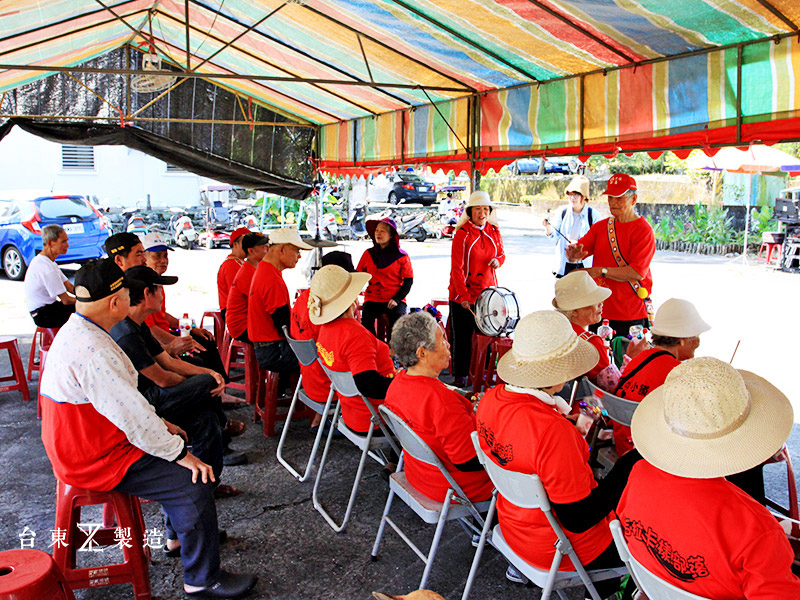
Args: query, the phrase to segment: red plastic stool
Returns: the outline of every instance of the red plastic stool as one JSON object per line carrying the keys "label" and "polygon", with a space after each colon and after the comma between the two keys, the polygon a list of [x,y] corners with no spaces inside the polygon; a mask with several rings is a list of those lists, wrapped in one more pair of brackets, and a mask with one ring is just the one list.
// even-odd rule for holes
{"label": "red plastic stool", "polygon": [[[119,492],[97,492],[66,485],[59,481],[57,488],[57,498],[55,524],[56,531],[65,533],[64,544],[56,543],[53,547],[53,558],[73,590],[85,588],[132,583],[136,600],[151,600],[151,589],[149,577],[149,555],[143,546],[145,529],[139,501],[136,497]],[[106,504],[111,506],[116,516],[117,527],[105,527],[102,522],[94,524],[98,528],[91,540],[99,546],[112,546],[120,544],[115,535],[117,528],[130,529],[130,547],[122,546],[124,562],[89,568],[77,568],[76,563],[77,550],[87,541],[88,536],[77,527],[81,520],[81,506],[104,505],[104,516],[107,512]]]}
{"label": "red plastic stool", "polygon": [[222,319],[221,311],[218,309],[204,311],[200,321],[199,327],[203,329],[205,319],[209,318],[213,319],[214,326],[213,331],[219,354],[223,357],[223,349],[224,351],[223,343],[224,333],[226,329]]}
{"label": "red plastic stool", "polygon": [[30,401],[31,399],[28,384],[20,354],[17,339],[12,336],[2,336],[0,339],[0,349],[7,349],[12,369],[12,375],[0,377],[0,383],[5,382],[14,382],[8,385],[0,385],[0,392],[15,391],[17,390],[21,392],[24,401]]}
{"label": "red plastic stool", "polygon": [[486,366],[488,357],[489,347],[492,342],[498,338],[484,335],[475,332],[472,338],[472,350],[469,374],[469,382],[472,386],[474,393],[479,393],[483,388],[485,384]]}
{"label": "red plastic stool", "polygon": [[487,389],[504,382],[497,376],[496,368],[499,360],[512,346],[512,339],[505,337],[497,338],[490,344],[489,348],[485,378],[484,382]]}
{"label": "red plastic stool", "polygon": [[42,551],[33,549],[23,549],[0,552],[0,597],[4,600],[76,600],[64,576],[50,555]]}
{"label": "red plastic stool", "polygon": [[[254,411],[254,422],[256,423],[263,419],[263,434],[267,437],[275,436],[275,426],[278,421],[285,421],[287,416],[291,397],[278,397],[279,374],[262,368],[256,364],[258,371],[258,386]],[[311,409],[305,407],[301,410],[295,410],[292,416],[293,420],[313,416]],[[296,381],[294,385],[290,385],[288,389],[295,390]],[[286,411],[280,412],[278,407],[286,407]]]}
{"label": "red plastic stool", "polygon": [[[223,364],[229,376],[230,382],[225,387],[245,392],[247,403],[253,405],[256,401],[258,381],[258,367],[252,343],[244,342],[234,339],[230,339]],[[245,373],[238,375],[232,375],[232,369],[243,369]]]}
{"label": "red plastic stool", "polygon": [[37,327],[32,340],[29,356],[27,379],[31,382],[33,371],[39,371],[41,376],[42,364],[41,360],[43,351],[45,354],[49,349],[55,336],[60,328],[45,328]]}
{"label": "red plastic stool", "polygon": [[757,260],[762,260],[762,253],[766,252],[766,264],[772,264],[773,254],[777,263],[779,262],[782,254],[782,249],[783,245],[779,243],[762,242],[758,253]]}

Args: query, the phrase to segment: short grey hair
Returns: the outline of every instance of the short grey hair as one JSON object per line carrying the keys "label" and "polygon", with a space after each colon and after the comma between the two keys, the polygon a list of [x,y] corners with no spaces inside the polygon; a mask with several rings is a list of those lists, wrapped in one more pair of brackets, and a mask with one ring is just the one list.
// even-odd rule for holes
{"label": "short grey hair", "polygon": [[435,350],[436,344],[436,330],[438,326],[436,321],[427,311],[421,310],[403,316],[393,325],[390,344],[393,353],[404,368],[413,366],[418,363],[417,350],[421,346],[429,350]]}
{"label": "short grey hair", "polygon": [[638,194],[636,189],[628,189],[624,194],[625,197],[630,198]]}
{"label": "short grey hair", "polygon": [[46,226],[42,228],[42,241],[44,246],[51,241],[57,241],[61,234],[66,232],[60,225],[55,224],[51,224]]}

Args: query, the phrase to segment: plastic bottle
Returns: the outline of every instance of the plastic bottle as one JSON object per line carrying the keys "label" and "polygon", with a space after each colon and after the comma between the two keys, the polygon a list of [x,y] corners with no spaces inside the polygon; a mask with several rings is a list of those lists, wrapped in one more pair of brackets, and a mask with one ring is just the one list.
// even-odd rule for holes
{"label": "plastic bottle", "polygon": [[629,329],[629,338],[634,341],[643,339],[644,335],[644,329],[642,325],[632,325]]}
{"label": "plastic bottle", "polygon": [[648,297],[644,299],[644,302],[647,314],[647,317],[651,325],[653,324],[654,320],[654,316],[655,312],[652,300]]}
{"label": "plastic bottle", "polygon": [[597,335],[603,339],[607,346],[610,346],[614,331],[609,324],[609,319],[603,319],[601,325],[597,331]]}
{"label": "plastic bottle", "polygon": [[192,320],[189,318],[188,313],[184,313],[183,317],[179,319],[179,328],[181,337],[186,337],[190,336],[191,332],[192,324]]}

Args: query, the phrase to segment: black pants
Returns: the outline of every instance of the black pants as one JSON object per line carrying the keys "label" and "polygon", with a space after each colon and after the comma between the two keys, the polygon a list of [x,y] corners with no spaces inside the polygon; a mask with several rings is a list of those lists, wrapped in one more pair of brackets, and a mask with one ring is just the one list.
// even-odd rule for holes
{"label": "black pants", "polygon": [[407,306],[405,302],[401,302],[394,308],[388,308],[388,303],[382,302],[364,301],[362,308],[361,316],[362,323],[367,330],[374,335],[376,335],[376,322],[384,313],[388,318],[388,326],[387,339],[391,337],[391,330],[397,320],[407,312]]}
{"label": "black pants", "polygon": [[249,339],[247,330],[244,331],[244,332],[235,338],[238,341],[249,343],[251,343],[251,340]]}
{"label": "black pants", "polygon": [[[624,565],[617,551],[615,544],[612,542],[600,555],[588,564],[584,565],[587,571],[620,567]],[[595,586],[601,598],[606,598],[617,592],[620,588],[621,580],[616,578],[612,578],[604,581],[595,582]],[[585,596],[589,597],[588,590]],[[630,595],[630,590],[627,591]]]}
{"label": "black pants", "polygon": [[218,577],[220,568],[218,523],[211,481],[204,485],[198,477],[198,483],[191,483],[192,471],[173,463],[150,455],[145,455],[130,466],[122,480],[114,489],[118,491],[160,503],[181,544],[181,554],[184,570],[184,582],[189,585],[204,586],[213,584]]}
{"label": "black pants", "polygon": [[155,409],[158,416],[186,430],[192,453],[213,468],[215,476],[219,479],[223,466],[223,451],[222,430],[228,421],[223,411],[220,399],[209,394],[217,385],[213,377],[204,374],[190,377],[175,386],[164,388],[155,385],[148,389],[143,394]]}
{"label": "black pants", "polygon": [[450,310],[449,325],[451,329],[451,351],[453,359],[453,377],[466,377],[469,372],[471,358],[473,334],[476,330],[475,318],[470,311],[462,307],[460,303],[449,301]]}
{"label": "black pants", "polygon": [[41,307],[30,313],[37,327],[48,328],[59,328],[63,326],[69,318],[75,311],[75,304],[68,305],[58,301],[52,303]]}
{"label": "black pants", "polygon": [[210,369],[222,375],[227,383],[230,381],[223,365],[217,346],[216,341],[207,339],[200,336],[193,336],[193,339],[203,346],[204,350],[195,354],[186,355],[183,359],[195,365]]}

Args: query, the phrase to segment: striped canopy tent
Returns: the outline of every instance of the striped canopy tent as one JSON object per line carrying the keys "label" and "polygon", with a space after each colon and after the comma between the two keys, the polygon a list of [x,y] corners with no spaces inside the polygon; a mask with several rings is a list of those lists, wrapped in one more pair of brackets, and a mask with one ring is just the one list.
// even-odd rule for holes
{"label": "striped canopy tent", "polygon": [[[190,79],[206,80],[234,95],[243,109],[231,127],[259,127],[251,107],[260,106],[279,116],[284,124],[315,129],[315,165],[324,171],[359,174],[390,165],[425,164],[450,170],[487,170],[522,156],[676,150],[705,149],[710,153],[720,146],[799,139],[800,3],[792,0],[426,0],[7,0],[0,4],[0,115],[20,116],[5,93],[57,73],[66,73],[102,97],[91,81],[99,74],[122,76],[141,71],[137,66],[93,67],[91,61],[122,48],[154,51],[171,67],[179,85]],[[87,115],[129,125],[140,124],[129,92],[114,115]],[[182,107],[189,121],[205,94],[194,94],[193,106]]]}

